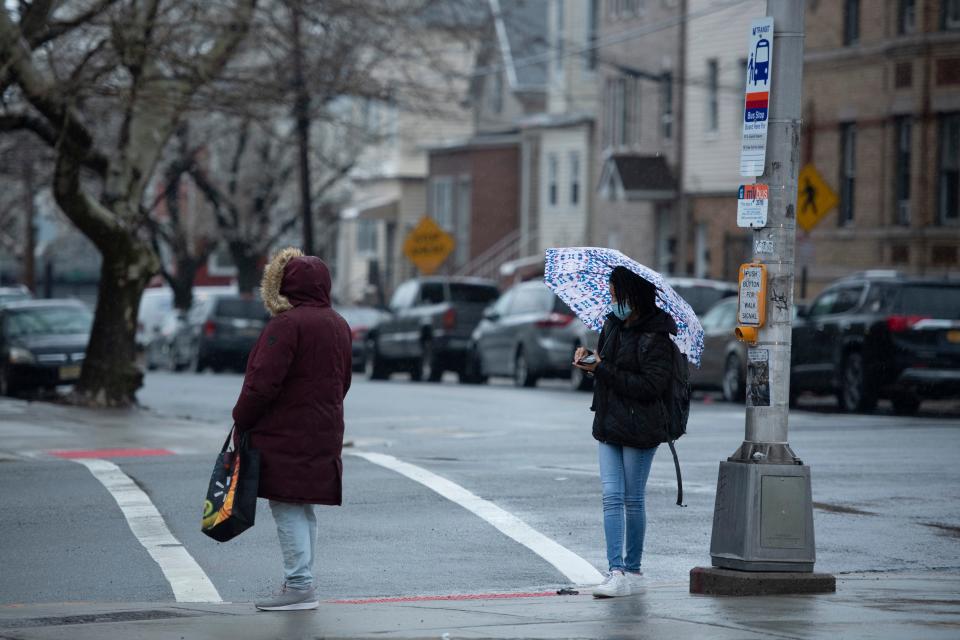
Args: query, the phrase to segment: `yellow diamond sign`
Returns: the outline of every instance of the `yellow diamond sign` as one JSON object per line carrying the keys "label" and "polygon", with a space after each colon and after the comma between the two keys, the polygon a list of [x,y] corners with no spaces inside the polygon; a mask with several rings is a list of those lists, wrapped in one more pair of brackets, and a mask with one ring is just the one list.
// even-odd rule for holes
{"label": "yellow diamond sign", "polygon": [[798,181],[797,224],[804,230],[808,232],[812,230],[828,212],[838,205],[839,199],[836,194],[826,183],[815,167],[811,164],[807,164],[800,172]]}
{"label": "yellow diamond sign", "polygon": [[423,275],[430,275],[436,271],[453,251],[455,247],[455,241],[453,237],[439,226],[432,218],[424,217],[416,227],[406,237],[403,247],[404,254],[419,270]]}

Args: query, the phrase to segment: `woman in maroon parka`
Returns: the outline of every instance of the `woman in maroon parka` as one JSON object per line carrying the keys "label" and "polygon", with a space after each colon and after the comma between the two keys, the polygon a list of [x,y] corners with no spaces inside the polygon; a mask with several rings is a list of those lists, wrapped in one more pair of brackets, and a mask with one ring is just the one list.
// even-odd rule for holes
{"label": "woman in maroon parka", "polygon": [[259,496],[268,499],[277,527],[285,565],[284,590],[275,598],[255,604],[262,610],[315,609],[318,604],[312,572],[317,526],[314,505],[341,505],[341,454],[344,430],[343,401],[351,382],[351,332],[346,322],[330,305],[331,275],[325,263],[317,257],[303,255],[298,249],[287,248],[275,256],[265,270],[261,287],[262,298],[272,317],[250,355],[242,390],[232,414],[238,429],[251,435],[251,446],[261,452]]}

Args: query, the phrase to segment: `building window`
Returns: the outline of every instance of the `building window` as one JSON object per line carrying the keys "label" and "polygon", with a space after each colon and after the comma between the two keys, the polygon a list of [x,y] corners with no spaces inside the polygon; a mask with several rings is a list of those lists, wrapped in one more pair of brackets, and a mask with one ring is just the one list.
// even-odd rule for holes
{"label": "building window", "polygon": [[844,0],[844,35],[843,43],[848,46],[853,45],[858,43],[859,37],[860,6],[859,0]]}
{"label": "building window", "polygon": [[631,131],[629,139],[634,145],[640,145],[642,141],[642,130],[640,125],[641,111],[641,78],[631,78],[630,113]]}
{"label": "building window", "polygon": [[440,227],[447,231],[452,231],[454,227],[453,186],[453,180],[451,176],[432,178],[431,199],[431,205],[432,217]]}
{"label": "building window", "polygon": [[626,83],[624,78],[619,78],[608,79],[606,87],[606,120],[605,133],[607,146],[623,146],[626,141],[626,116],[627,106],[625,101]]}
{"label": "building window", "polygon": [[565,0],[555,0],[555,29],[553,49],[554,53],[554,66],[556,78],[560,78],[563,74],[564,60],[565,21],[564,10]]}
{"label": "building window", "polygon": [[668,71],[663,73],[660,80],[661,124],[661,132],[664,139],[672,139],[673,125],[673,80],[672,73]]}
{"label": "building window", "polygon": [[940,126],[939,172],[939,191],[938,216],[940,224],[956,225],[960,219],[960,113],[955,113],[943,117]]}
{"label": "building window", "polygon": [[941,20],[943,29],[947,30],[960,29],[960,0],[943,0],[941,5],[942,9],[942,16]]}
{"label": "building window", "polygon": [[588,48],[585,54],[585,65],[587,70],[596,70],[598,59],[598,49],[597,51],[599,11],[600,0],[589,0],[589,4],[587,14],[587,42]]}
{"label": "building window", "polygon": [[580,200],[580,156],[578,151],[570,151],[569,156],[570,184],[570,201],[571,205],[578,205]]}
{"label": "building window", "polygon": [[378,226],[376,220],[360,219],[357,223],[357,252],[361,254],[376,254],[378,250]]}
{"label": "building window", "polygon": [[741,132],[745,118],[745,100],[743,95],[738,88],[742,87],[746,88],[748,72],[747,66],[749,62],[747,58],[739,58],[740,79],[741,81],[736,92],[731,92],[731,101],[734,105],[733,112],[735,116],[736,127],[735,131]]}
{"label": "building window", "polygon": [[895,120],[896,148],[895,186],[896,192],[895,208],[896,214],[896,223],[905,226],[910,226],[911,153],[912,129],[912,122],[910,117],[900,117]]}
{"label": "building window", "polygon": [[556,206],[558,202],[558,175],[559,171],[557,154],[553,153],[549,153],[547,158],[548,162],[547,173],[548,201],[551,206]]}
{"label": "building window", "polygon": [[914,33],[916,26],[916,0],[899,0],[898,15],[898,33],[902,35]]}
{"label": "building window", "polygon": [[706,123],[708,132],[717,132],[719,125],[719,72],[717,58],[707,60],[707,116]]}
{"label": "building window", "polygon": [[504,91],[503,72],[499,72],[492,75],[492,83],[493,85],[490,94],[490,105],[493,112],[497,114],[502,113],[503,107],[503,97]]}
{"label": "building window", "polygon": [[470,176],[465,174],[460,177],[457,189],[457,221],[455,239],[456,237],[455,262],[459,265],[465,265],[470,260],[470,247],[472,218],[472,180]]}
{"label": "building window", "polygon": [[843,226],[852,224],[854,218],[855,188],[856,128],[854,122],[841,125],[840,133],[840,191],[840,209],[838,219],[838,225]]}

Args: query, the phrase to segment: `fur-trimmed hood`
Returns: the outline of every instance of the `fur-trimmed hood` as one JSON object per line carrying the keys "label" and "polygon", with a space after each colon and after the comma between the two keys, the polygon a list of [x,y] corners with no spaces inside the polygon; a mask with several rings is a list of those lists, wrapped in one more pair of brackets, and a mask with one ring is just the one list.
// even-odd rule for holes
{"label": "fur-trimmed hood", "polygon": [[297,248],[290,247],[282,250],[273,257],[264,272],[261,284],[261,296],[268,311],[273,315],[277,315],[294,307],[304,305],[330,307],[331,276],[327,265],[319,258],[312,256],[306,256]]}

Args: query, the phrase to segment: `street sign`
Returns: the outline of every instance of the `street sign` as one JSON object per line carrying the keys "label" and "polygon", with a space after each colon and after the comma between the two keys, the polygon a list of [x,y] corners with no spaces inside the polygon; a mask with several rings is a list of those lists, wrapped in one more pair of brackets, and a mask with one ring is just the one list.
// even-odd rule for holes
{"label": "street sign", "polygon": [[737,222],[738,227],[751,228],[761,228],[766,226],[767,222],[769,191],[768,185],[761,184],[740,185],[738,197]]}
{"label": "street sign", "polygon": [[770,89],[772,74],[774,25],[772,16],[752,21],[749,36],[747,72],[744,106],[744,121],[742,133],[740,171],[742,176],[755,177],[763,174],[766,152]]}
{"label": "street sign", "polygon": [[808,232],[812,230],[826,214],[830,212],[839,202],[838,196],[826,183],[813,164],[807,164],[799,171],[798,184],[797,224],[804,230]]}
{"label": "street sign", "polygon": [[418,269],[422,274],[427,275],[434,273],[453,251],[455,247],[455,239],[440,227],[432,218],[424,217],[416,227],[406,237],[403,247],[404,254]]}
{"label": "street sign", "polygon": [[758,263],[741,264],[739,272],[738,314],[738,324],[745,326],[759,327],[764,325],[765,317],[766,289],[766,266]]}

